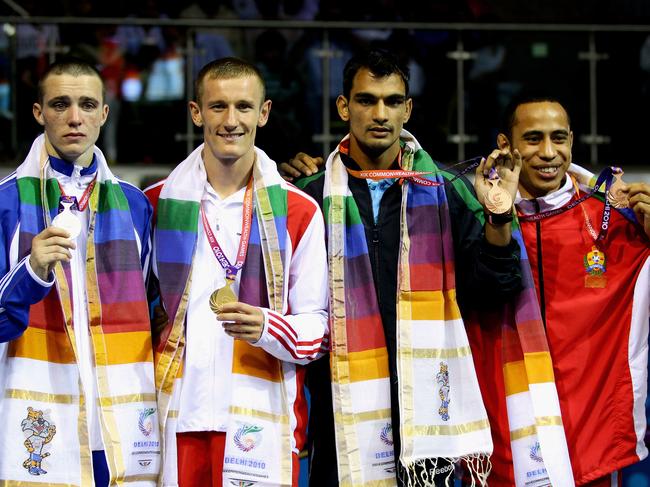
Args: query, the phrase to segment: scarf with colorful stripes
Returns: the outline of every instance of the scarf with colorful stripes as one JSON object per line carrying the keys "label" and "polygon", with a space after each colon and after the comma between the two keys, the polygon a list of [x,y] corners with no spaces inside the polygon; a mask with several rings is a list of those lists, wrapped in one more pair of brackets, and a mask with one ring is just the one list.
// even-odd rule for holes
{"label": "scarf with colorful stripes", "polygon": [[[521,251],[521,263],[523,291],[516,300],[510,316],[502,316],[502,356],[515,482],[518,487],[527,485],[533,477],[538,485],[573,485],[574,481],[554,376],[552,360],[537,298],[534,281],[519,223],[515,218],[513,225],[513,237],[518,241]],[[596,181],[594,174],[572,163],[567,173],[576,180],[585,191],[591,191]]]}
{"label": "scarf with colorful stripes", "polygon": [[[152,486],[157,479],[160,465],[159,439],[154,425],[157,421],[150,328],[142,268],[128,202],[117,179],[112,175],[101,151],[95,147],[94,154],[97,164],[97,179],[90,198],[85,268],[85,288],[103,441],[111,477],[116,482],[149,482]],[[14,408],[20,409],[23,417],[28,409],[49,411],[51,421],[57,428],[51,447],[52,465],[46,481],[85,485],[92,485],[92,470],[86,418],[84,392],[81,388],[77,364],[79,359],[75,337],[78,325],[73,322],[71,265],[59,262],[54,268],[55,284],[47,296],[40,302],[31,306],[28,327],[23,335],[9,344],[8,359],[9,374],[33,374],[33,390],[14,391],[5,395],[4,416],[11,415]],[[49,225],[58,212],[60,187],[49,166],[49,159],[45,147],[45,136],[41,135],[34,142],[24,162],[16,171],[20,203],[19,258],[29,254],[33,237]],[[46,361],[50,376],[42,378],[37,373]]]}
{"label": "scarf with colorful stripes", "polygon": [[[162,332],[156,348],[156,381],[166,446],[164,485],[173,484],[176,475],[175,436],[178,401],[182,384],[182,367],[185,345],[185,324],[198,232],[200,204],[204,191],[205,179],[196,178],[197,165],[201,164],[203,144],[190,154],[168,177],[161,192],[157,209],[157,225],[155,233],[156,262],[162,300],[170,320]],[[261,349],[241,340],[233,340],[232,396],[224,459],[224,484],[235,480],[243,482],[263,482],[267,485],[291,485],[292,460],[288,404],[281,361]],[[254,212],[247,256],[241,275],[239,300],[251,305],[267,307],[278,312],[285,311],[284,254],[287,236],[286,220],[287,210],[287,195],[274,162],[262,151],[256,148],[256,160],[253,168]],[[254,466],[241,449],[242,437],[256,442]],[[260,404],[268,404],[263,410]]]}
{"label": "scarf with colorful stripes", "polygon": [[555,383],[552,360],[540,311],[531,270],[519,223],[516,219],[513,223],[513,238],[517,240],[521,250],[522,291],[515,300],[513,306],[507,308],[501,319],[503,369],[513,465],[517,487],[525,487],[534,477],[537,485],[574,485],[571,465],[563,426],[559,400]]}
{"label": "scarf with colorful stripes", "polygon": [[[339,154],[348,142],[347,137],[327,160],[324,193],[324,209],[328,233],[328,256],[330,269],[331,331],[332,340],[331,365],[336,438],[340,484],[348,486],[395,485],[396,481],[392,436],[391,407],[400,407],[401,452],[399,460],[406,470],[409,485],[429,485],[433,473],[420,467],[435,464],[438,458],[466,461],[474,481],[484,485],[489,469],[488,458],[492,450],[491,435],[462,318],[456,300],[453,246],[449,210],[444,186],[428,187],[404,181],[402,187],[401,220],[397,299],[397,347],[400,405],[391,405],[388,360],[384,332],[375,292],[364,228],[354,199],[348,187],[348,174]],[[406,170],[431,171],[429,179],[442,183],[446,180],[429,156],[410,133],[402,130],[401,139],[404,149],[401,166]]]}

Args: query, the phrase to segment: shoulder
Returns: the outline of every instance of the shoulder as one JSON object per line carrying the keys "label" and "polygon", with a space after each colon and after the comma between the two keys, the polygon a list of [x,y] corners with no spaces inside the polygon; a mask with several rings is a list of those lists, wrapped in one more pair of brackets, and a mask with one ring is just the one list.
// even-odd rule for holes
{"label": "shoulder", "polygon": [[152,206],[154,215],[154,220],[155,222],[157,211],[158,203],[160,196],[162,190],[166,181],[166,178],[160,181],[151,185],[144,190],[144,194]]}
{"label": "shoulder", "polygon": [[3,207],[6,203],[5,198],[10,197],[13,195],[18,195],[17,176],[15,171],[0,180],[0,194],[2,194],[2,198],[0,198],[0,203]]}
{"label": "shoulder", "polygon": [[288,212],[293,212],[300,213],[311,216],[320,210],[317,202],[313,197],[303,190],[290,183],[285,183],[285,188],[287,192],[287,198]]}
{"label": "shoulder", "polygon": [[324,185],[325,181],[325,170],[323,170],[314,175],[302,178],[296,181],[296,186],[316,201],[320,205],[322,205]]}
{"label": "shoulder", "polygon": [[151,206],[150,205],[142,190],[136,186],[126,181],[118,179],[119,184],[125,196],[132,211],[139,209],[145,209]]}

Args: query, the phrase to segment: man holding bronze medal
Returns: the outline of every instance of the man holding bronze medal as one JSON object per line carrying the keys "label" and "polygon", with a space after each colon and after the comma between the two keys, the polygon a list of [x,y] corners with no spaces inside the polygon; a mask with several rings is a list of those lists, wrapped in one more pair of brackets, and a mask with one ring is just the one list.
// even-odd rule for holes
{"label": "man holding bronze medal", "polygon": [[573,135],[566,110],[556,99],[528,97],[513,102],[489,161],[509,160],[515,150],[521,155],[523,164],[519,180],[519,193],[515,201],[519,219],[514,234],[526,251],[521,257],[528,270],[524,272],[524,292],[535,298],[527,309],[518,305],[518,326],[509,328],[495,322],[471,329],[470,340],[474,354],[483,360],[477,368],[491,422],[495,447],[489,486],[534,485],[586,485],[593,487],[621,485],[619,470],[648,456],[644,440],[646,426],[645,407],[647,377],[650,264],[650,185],[642,183],[626,184],[621,181],[622,169],[609,166],[597,177],[571,162]]}
{"label": "man holding bronze medal", "polygon": [[[312,400],[310,485],[360,485],[372,482],[400,485],[453,485],[456,463],[463,463],[478,485],[485,485],[492,447],[488,421],[481,399],[459,302],[503,302],[520,290],[519,248],[511,238],[510,226],[520,164],[516,159],[505,166],[478,159],[463,172],[476,168],[476,193],[465,177],[441,169],[403,127],[411,115],[412,101],[408,95],[408,70],[390,51],[372,50],[353,57],[345,66],[343,94],[336,99],[339,116],[349,124],[349,133],[327,159],[325,171],[297,182],[321,204],[326,219],[330,265],[331,362],[324,359],[310,365],[309,382]],[[286,176],[295,174],[283,166]]]}
{"label": "man holding bronze medal", "polygon": [[193,122],[203,130],[204,142],[162,182],[146,191],[157,208],[155,239],[155,272],[164,309],[169,318],[157,338],[157,382],[166,449],[163,476],[164,485],[199,486],[244,485],[262,482],[266,485],[298,485],[298,453],[304,446],[307,410],[303,391],[304,365],[321,356],[328,346],[327,303],[327,267],[322,216],[316,203],[280,177],[275,162],[254,145],[257,128],[267,124],[272,102],[266,99],[263,79],[255,66],[237,58],[222,58],[203,67],[196,80],[196,100],[189,103]]}
{"label": "man holding bronze medal", "polygon": [[4,256],[0,263],[0,382],[3,391],[0,400],[0,480],[9,484],[86,485],[107,486],[119,481],[154,486],[159,476],[160,458],[151,337],[143,273],[149,258],[151,206],[140,190],[114,177],[95,143],[110,109],[104,102],[104,84],[94,67],[80,60],[68,59],[50,65],[39,84],[38,100],[33,106],[34,117],[44,129],[17,170],[0,182],[0,244]]}

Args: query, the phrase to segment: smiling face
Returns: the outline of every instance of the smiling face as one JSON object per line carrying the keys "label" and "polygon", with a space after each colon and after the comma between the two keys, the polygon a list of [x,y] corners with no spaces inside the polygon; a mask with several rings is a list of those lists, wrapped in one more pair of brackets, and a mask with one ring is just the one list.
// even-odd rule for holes
{"label": "smiling face", "polygon": [[38,123],[44,127],[48,151],[52,155],[71,162],[86,166],[92,161],[94,145],[99,135],[101,126],[105,123],[109,110],[108,105],[103,103],[102,90],[102,81],[98,76],[85,74],[75,75],[65,74],[49,74],[42,84],[42,102],[33,104],[33,114]]}
{"label": "smiling face", "polygon": [[370,166],[380,168],[392,164],[399,151],[399,137],[403,126],[409,119],[412,107],[412,100],[406,96],[406,88],[403,79],[396,73],[385,76],[376,76],[366,68],[362,68],[355,74],[349,98],[342,95],[337,98],[337,109],[342,120],[349,122],[350,138],[350,156],[363,168]]}
{"label": "smiling face", "polygon": [[546,101],[521,104],[517,107],[511,132],[510,141],[505,134],[499,134],[498,143],[500,148],[510,146],[511,149],[518,149],[521,154],[523,164],[519,181],[519,189],[523,198],[535,198],[543,196],[559,189],[563,182],[572,157],[571,153],[573,138],[573,134],[570,129],[567,113],[559,103]]}
{"label": "smiling face", "polygon": [[217,162],[221,164],[232,164],[240,160],[245,166],[254,162],[254,147],[256,128],[266,125],[271,107],[271,100],[263,100],[263,88],[259,78],[250,75],[240,77],[224,78],[204,78],[200,102],[190,102],[190,111],[195,125],[203,128],[205,146],[203,156],[206,165]]}

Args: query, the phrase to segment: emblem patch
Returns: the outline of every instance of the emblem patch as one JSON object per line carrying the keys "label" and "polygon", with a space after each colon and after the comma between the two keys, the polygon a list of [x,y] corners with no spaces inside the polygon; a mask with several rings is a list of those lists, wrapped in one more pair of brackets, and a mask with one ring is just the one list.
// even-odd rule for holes
{"label": "emblem patch", "polygon": [[585,287],[590,288],[602,288],[606,287],[607,278],[603,275],[606,271],[606,261],[605,254],[595,246],[592,246],[591,250],[584,257],[584,265],[587,276],[585,276]]}
{"label": "emblem patch", "polygon": [[262,435],[259,433],[264,429],[261,427],[256,425],[243,424],[236,432],[234,436],[234,443],[241,451],[248,452],[257,447],[262,442]]}
{"label": "emblem patch", "polygon": [[440,386],[438,392],[441,402],[438,412],[443,421],[447,421],[450,419],[449,410],[449,406],[450,400],[449,395],[450,391],[448,365],[444,362],[440,362],[440,367],[439,371],[436,375],[436,381]]}
{"label": "emblem patch", "polygon": [[43,411],[35,410],[31,407],[27,407],[27,417],[21,421],[21,427],[25,437],[24,445],[30,455],[23,463],[23,467],[32,475],[42,475],[48,473],[42,467],[42,460],[51,454],[43,451],[45,446],[51,442],[56,432],[56,426],[44,418]]}
{"label": "emblem patch", "polygon": [[380,438],[382,442],[388,446],[393,446],[392,425],[391,423],[387,423],[381,430],[380,434]]}
{"label": "emblem patch", "polygon": [[141,410],[139,417],[138,423],[139,431],[146,437],[150,436],[154,428],[154,424],[152,416],[156,410],[155,408],[145,408]]}
{"label": "emblem patch", "polygon": [[531,446],[530,451],[530,458],[535,461],[541,463],[543,463],[543,459],[541,453],[541,447],[539,441],[537,441]]}

